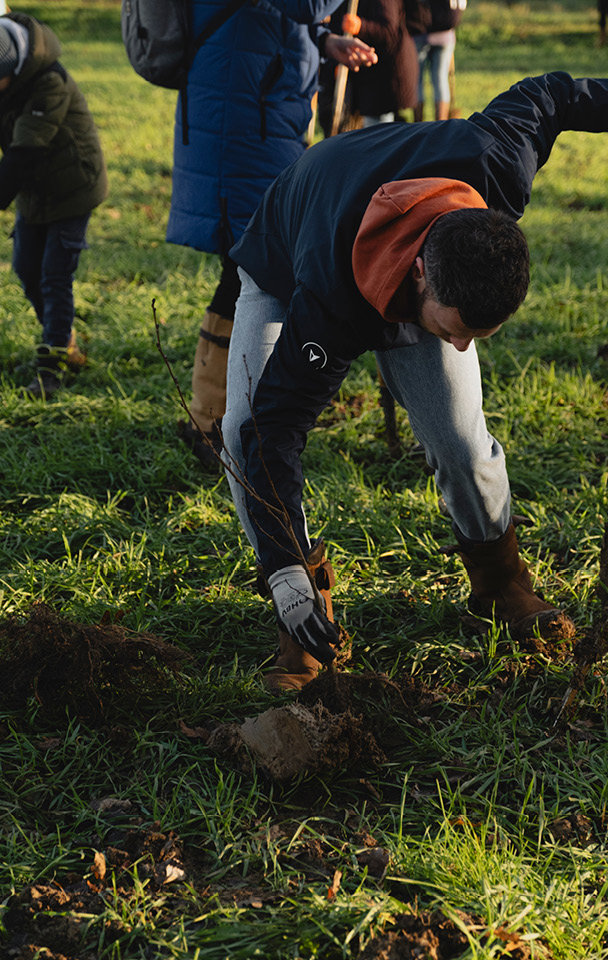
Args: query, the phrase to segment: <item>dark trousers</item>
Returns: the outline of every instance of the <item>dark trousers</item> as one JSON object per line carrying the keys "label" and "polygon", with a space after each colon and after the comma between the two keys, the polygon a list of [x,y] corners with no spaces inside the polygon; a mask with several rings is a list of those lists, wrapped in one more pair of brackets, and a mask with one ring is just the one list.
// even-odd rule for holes
{"label": "dark trousers", "polygon": [[25,295],[32,305],[42,327],[42,342],[50,346],[66,347],[69,341],[74,317],[73,280],[81,251],[87,248],[86,233],[90,212],[81,216],[59,220],[48,224],[28,224],[21,215],[17,215],[13,235],[13,268],[23,287]]}

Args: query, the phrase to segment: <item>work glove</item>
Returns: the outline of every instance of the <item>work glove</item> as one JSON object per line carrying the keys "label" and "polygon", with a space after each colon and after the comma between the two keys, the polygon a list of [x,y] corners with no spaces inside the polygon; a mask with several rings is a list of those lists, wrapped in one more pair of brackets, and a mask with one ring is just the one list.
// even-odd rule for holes
{"label": "work glove", "polygon": [[325,664],[331,662],[337,655],[330,645],[339,643],[339,631],[316,606],[312,586],[303,566],[293,565],[278,570],[267,578],[280,626],[287,633],[307,652],[320,662]]}

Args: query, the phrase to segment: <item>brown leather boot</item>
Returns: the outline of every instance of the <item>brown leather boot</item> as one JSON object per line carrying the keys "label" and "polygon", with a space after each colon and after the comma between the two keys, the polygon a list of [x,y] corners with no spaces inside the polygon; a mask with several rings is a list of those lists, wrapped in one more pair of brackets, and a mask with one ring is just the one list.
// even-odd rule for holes
{"label": "brown leather boot", "polygon": [[[264,678],[265,685],[270,689],[277,692],[302,689],[305,685],[315,679],[323,665],[295,642],[288,633],[279,629],[279,643],[276,659]],[[323,540],[320,538],[314,542],[308,557],[308,568],[325,603],[325,612],[328,619],[334,623],[331,589],[335,583],[335,575],[330,562],[325,559],[325,545]]]}
{"label": "brown leather boot", "polygon": [[233,326],[233,321],[207,309],[201,325],[195,355],[192,377],[192,398],[190,409],[197,429],[205,433],[211,432],[215,424],[221,420],[225,412],[226,394],[226,372],[229,344]]}
{"label": "brown leather boot", "polygon": [[541,637],[548,639],[571,639],[575,633],[575,627],[570,618],[561,610],[548,604],[534,593],[528,568],[520,556],[514,526],[512,522],[503,536],[495,541],[478,543],[459,548],[459,552],[470,579],[472,591],[469,601],[469,610],[473,615],[489,619],[493,617],[509,627],[511,638],[521,640],[532,635],[537,626]]}
{"label": "brown leather boot", "polygon": [[76,335],[73,329],[71,332],[69,341],[67,345],[67,353],[66,364],[70,371],[77,373],[87,364],[87,356],[81,351],[76,339]]}
{"label": "brown leather boot", "polygon": [[288,633],[279,629],[278,634],[279,645],[276,658],[272,667],[265,675],[264,682],[267,688],[278,693],[286,691],[298,691],[317,677],[321,668],[321,663],[308,653],[294,641]]}
{"label": "brown leather boot", "polygon": [[222,447],[220,432],[221,421],[225,412],[226,396],[226,373],[229,343],[234,322],[207,308],[199,332],[192,374],[192,398],[190,403],[191,421],[179,420],[177,424],[178,435],[192,451],[205,470],[217,473],[221,472],[221,461],[217,455]]}

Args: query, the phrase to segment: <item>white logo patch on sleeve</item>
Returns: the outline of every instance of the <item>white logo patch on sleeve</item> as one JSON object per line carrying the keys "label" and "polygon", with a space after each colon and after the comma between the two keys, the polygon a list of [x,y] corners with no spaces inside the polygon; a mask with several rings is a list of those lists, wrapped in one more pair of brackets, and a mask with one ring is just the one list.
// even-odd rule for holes
{"label": "white logo patch on sleeve", "polygon": [[310,364],[316,369],[323,369],[327,363],[327,355],[325,349],[315,342],[308,342],[303,345],[302,350]]}

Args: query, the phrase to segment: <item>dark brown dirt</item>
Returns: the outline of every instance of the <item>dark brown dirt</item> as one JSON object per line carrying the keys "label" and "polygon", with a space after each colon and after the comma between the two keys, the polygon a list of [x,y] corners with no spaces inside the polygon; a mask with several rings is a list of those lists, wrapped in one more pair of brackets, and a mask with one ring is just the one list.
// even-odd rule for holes
{"label": "dark brown dirt", "polygon": [[[79,873],[73,872],[53,881],[35,884],[10,897],[3,918],[7,935],[1,955],[12,960],[96,960],[96,946],[102,935],[105,947],[131,933],[118,918],[102,919],[107,904],[128,903],[138,896],[133,877],[136,866],[138,881],[145,883],[148,895],[172,896],[171,911],[186,912],[192,908],[192,898],[181,901],[180,884],[186,881],[202,903],[211,898],[246,911],[282,901],[284,893],[271,889],[262,876],[250,875],[246,886],[241,874],[228,874],[212,884],[207,880],[209,860],[204,849],[186,849],[174,832],[162,833],[157,824],[148,829],[141,827],[115,832],[106,844],[91,852],[91,862]],[[358,955],[359,960],[454,960],[467,951],[468,939],[462,928],[468,928],[479,940],[505,946],[496,956],[512,960],[531,960],[530,948],[518,933],[499,928],[491,931],[478,919],[459,912],[459,925],[439,911],[420,913],[413,904],[403,904],[406,911],[395,916],[389,927],[376,934]],[[294,846],[289,843],[296,826],[273,824],[269,830],[273,838],[285,837],[284,856],[312,882],[326,881],[328,900],[341,875],[336,870],[336,851],[333,844],[323,842],[322,838],[300,838]],[[359,868],[381,881],[389,863],[388,853],[369,834],[353,835],[352,840],[364,848],[356,855]],[[551,960],[549,952],[536,940],[536,956]],[[268,828],[265,824],[259,840],[263,842]]]}
{"label": "dark brown dirt", "polygon": [[549,826],[549,830],[554,840],[558,843],[571,843],[584,847],[593,841],[595,831],[599,826],[598,833],[600,836],[606,829],[602,830],[602,824],[596,824],[591,818],[579,813],[566,817],[554,819]]}
{"label": "dark brown dirt", "polygon": [[108,715],[110,704],[120,699],[134,709],[148,698],[154,690],[166,689],[167,670],[175,674],[188,656],[185,652],[150,634],[136,633],[106,619],[96,625],[86,625],[64,618],[44,604],[34,604],[26,617],[11,616],[0,623],[0,697],[9,709],[23,709],[32,696],[39,702],[42,718],[51,720],[65,717],[66,710],[83,720],[97,721]]}
{"label": "dark brown dirt", "polygon": [[[119,899],[129,900],[134,891],[132,870],[137,863],[137,876],[151,892],[166,889],[167,885],[183,879],[193,873],[179,841],[172,833],[166,834],[153,830],[129,830],[117,840],[118,845],[109,845],[94,854],[92,862],[84,874],[68,874],[59,880],[29,886],[9,898],[3,920],[10,940],[2,946],[2,956],[14,960],[33,960],[39,956],[49,960],[95,960],[98,952],[90,947],[91,937],[86,935],[92,917],[99,917],[106,908],[106,901],[113,903],[114,885]],[[126,931],[119,919],[104,922],[103,933],[106,944],[118,940]],[[102,932],[98,926],[95,938]]]}
{"label": "dark brown dirt", "polygon": [[368,672],[361,674],[333,671],[324,671],[300,692],[295,703],[269,710],[240,724],[222,724],[212,730],[206,740],[208,748],[218,755],[232,760],[242,769],[248,769],[252,762],[274,781],[286,781],[302,774],[320,774],[332,769],[345,768],[366,771],[377,769],[383,764],[394,740],[399,742],[402,735],[395,718],[404,718],[414,723],[425,722],[442,710],[453,689],[434,690],[420,681],[409,678],[396,681],[384,675]]}
{"label": "dark brown dirt", "polygon": [[[394,917],[394,926],[371,939],[359,956],[359,960],[455,960],[467,951],[469,941],[462,927],[468,928],[478,937],[483,930],[483,940],[490,938],[482,921],[459,912],[460,925],[449,919],[439,910],[431,912],[401,914]],[[499,928],[492,931],[492,939],[505,947],[492,955],[511,960],[530,960],[532,955],[528,943],[520,938],[519,934]],[[536,941],[536,956],[542,955],[547,960],[551,960],[548,951]]]}
{"label": "dark brown dirt", "polygon": [[408,718],[416,718],[437,711],[446,701],[453,689],[435,690],[419,680],[410,678],[394,680],[385,675],[371,672],[354,674],[323,671],[316,679],[304,687],[298,697],[300,703],[311,706],[318,702],[333,713],[349,712],[356,716],[366,715],[367,721],[395,715]]}
{"label": "dark brown dirt", "polygon": [[[181,899],[180,883],[185,882],[196,892],[199,903],[212,899],[232,907],[256,910],[283,899],[284,893],[269,886],[266,878],[250,870],[246,882],[240,872],[229,872],[211,884],[208,879],[210,863],[216,867],[213,855],[208,857],[203,847],[186,847],[173,832],[162,832],[158,823],[149,828],[137,827],[126,830],[116,830],[106,843],[91,852],[90,862],[80,871],[62,875],[55,880],[28,886],[9,898],[3,918],[7,936],[0,948],[1,960],[97,960],[96,944],[103,932],[105,948],[130,932],[118,919],[102,920],[106,905],[128,904],[140,897],[134,882],[135,867],[139,882],[145,883],[148,896],[172,899],[165,909],[177,915],[199,908],[190,893],[185,903]],[[285,856],[305,876],[315,883],[325,878],[328,884],[335,872],[333,847],[313,838],[306,840],[300,838]],[[287,842],[298,828],[294,825],[285,828],[275,823],[270,829],[272,837],[284,836]],[[265,824],[258,838],[264,842],[267,828]],[[99,918],[90,928],[92,918]]]}

